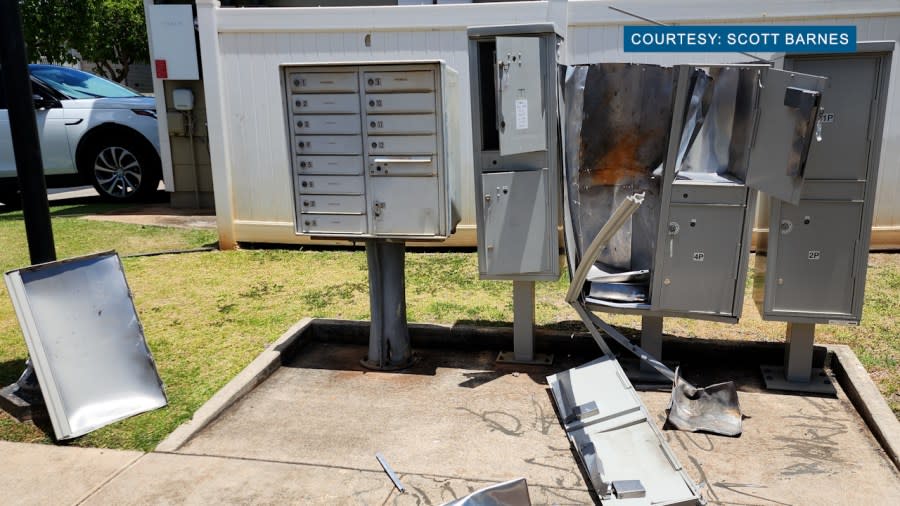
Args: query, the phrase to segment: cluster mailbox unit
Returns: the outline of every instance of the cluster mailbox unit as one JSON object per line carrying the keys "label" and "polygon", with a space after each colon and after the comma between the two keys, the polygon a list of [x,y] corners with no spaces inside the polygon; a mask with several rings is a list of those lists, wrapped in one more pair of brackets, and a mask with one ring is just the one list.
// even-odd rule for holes
{"label": "cluster mailbox unit", "polygon": [[378,63],[283,66],[284,89],[291,158],[297,233],[311,236],[354,239],[385,238],[420,240],[440,240],[449,237],[460,217],[454,206],[458,200],[456,135],[456,73],[440,61],[415,63]]}
{"label": "cluster mailbox unit", "polygon": [[410,349],[406,313],[404,265],[405,241],[443,240],[452,235],[459,220],[458,204],[457,73],[440,61],[282,65],[281,72],[295,211],[295,232],[316,237],[365,241],[368,261],[371,316],[370,345],[363,365],[377,369],[406,368],[414,359]]}
{"label": "cluster mailbox unit", "polygon": [[893,42],[862,42],[857,44],[857,52],[838,55],[802,55],[786,57],[784,66],[786,70],[826,76],[829,84],[822,98],[819,125],[822,141],[812,143],[803,175],[805,182],[796,200],[789,202],[771,198],[768,242],[759,248],[755,263],[754,297],[763,320],[787,321],[787,346],[784,366],[763,366],[764,377],[769,388],[798,389],[798,383],[807,383],[806,390],[833,392],[829,382],[818,373],[810,375],[815,324],[858,324],[861,320],[871,231],[893,47]]}

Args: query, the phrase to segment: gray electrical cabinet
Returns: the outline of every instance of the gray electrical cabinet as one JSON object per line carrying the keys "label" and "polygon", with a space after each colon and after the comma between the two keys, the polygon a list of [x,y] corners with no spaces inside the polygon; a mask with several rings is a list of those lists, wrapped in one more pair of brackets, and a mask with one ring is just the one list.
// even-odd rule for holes
{"label": "gray electrical cabinet", "polygon": [[299,234],[321,237],[359,239],[441,240],[450,236],[459,220],[458,149],[458,74],[440,61],[340,64],[282,65],[281,69],[295,211],[295,230]]}
{"label": "gray electrical cabinet", "polygon": [[570,265],[577,266],[587,248],[619,203],[633,193],[644,192],[643,204],[599,254],[587,278],[584,295],[588,307],[595,310],[657,318],[673,316],[734,322],[741,316],[757,189],[789,202],[798,202],[805,185],[805,158],[814,139],[818,105],[827,79],[758,65],[665,66],[612,63],[568,67],[564,84],[566,161],[565,177],[567,237]]}
{"label": "gray electrical cabinet", "polygon": [[558,130],[558,87],[557,54],[561,38],[552,24],[473,27],[468,30],[475,171],[475,188],[479,268],[482,279],[509,279],[521,281],[556,280],[560,273],[558,230],[560,202],[560,150]]}
{"label": "gray electrical cabinet", "polygon": [[890,70],[892,43],[860,43],[858,49],[870,49],[856,54],[793,56],[785,59],[785,70],[828,76],[828,84],[822,98],[819,116],[821,142],[811,143],[803,176],[806,181],[795,200],[786,202],[771,197],[768,243],[761,246],[756,258],[756,277],[754,281],[754,298],[764,319],[785,321],[803,324],[826,323],[858,324],[861,318],[877,176]]}

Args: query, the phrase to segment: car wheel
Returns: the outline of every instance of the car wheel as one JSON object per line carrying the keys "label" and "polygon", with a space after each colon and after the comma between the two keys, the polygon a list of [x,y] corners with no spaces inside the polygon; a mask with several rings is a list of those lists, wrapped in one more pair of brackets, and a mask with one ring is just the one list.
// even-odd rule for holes
{"label": "car wheel", "polygon": [[129,202],[143,200],[155,193],[160,181],[160,165],[159,158],[153,150],[125,136],[96,144],[85,159],[88,165],[85,172],[89,177],[92,184],[104,200],[119,202]]}

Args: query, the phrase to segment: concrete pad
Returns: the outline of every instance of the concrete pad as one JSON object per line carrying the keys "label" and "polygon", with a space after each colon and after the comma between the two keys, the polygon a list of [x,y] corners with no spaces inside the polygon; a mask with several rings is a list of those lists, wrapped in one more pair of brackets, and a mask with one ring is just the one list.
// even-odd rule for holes
{"label": "concrete pad", "polygon": [[[367,490],[369,473],[381,474],[385,487],[391,487],[373,455],[380,450],[401,477],[422,477],[422,501],[438,503],[449,499],[436,494],[445,488],[429,488],[429,479],[468,485],[452,489],[459,492],[520,476],[527,478],[534,503],[590,503],[592,499],[554,410],[544,378],[549,374],[586,362],[592,357],[565,357],[552,367],[506,366],[494,364],[495,352],[462,352],[422,348],[420,363],[404,373],[367,372],[357,364],[366,351],[365,346],[311,342],[299,350],[297,355],[180,449],[178,453],[276,462],[319,468],[354,470],[355,474],[318,478],[291,493],[321,490],[308,497],[314,503],[330,503],[323,491],[346,488],[339,502],[354,502],[352,491]],[[839,387],[838,398],[773,394],[761,390],[756,364],[746,364],[747,370],[711,370],[711,378],[730,376],[747,381],[739,384],[742,406],[747,417],[740,439],[665,430],[670,445],[695,482],[704,484],[703,493],[712,503],[747,504],[900,504],[900,476]],[[668,393],[647,392],[640,394],[662,426]],[[695,377],[697,384],[712,383]]]}
{"label": "concrete pad", "polygon": [[214,420],[230,406],[266,379],[282,365],[282,353],[293,346],[305,333],[312,322],[312,318],[305,318],[294,325],[277,340],[269,345],[265,351],[261,354],[202,406],[195,412],[191,419],[179,426],[156,447],[156,451],[167,452],[174,451]]}
{"label": "concrete pad", "polygon": [[143,456],[142,452],[63,447],[37,444],[0,442],[0,486],[4,504],[73,504],[89,494]]}
{"label": "concrete pad", "polygon": [[[841,504],[900,505],[900,475],[841,391],[838,398],[741,391],[739,396],[744,417],[742,436],[735,438],[670,430],[663,431],[666,440],[690,476],[698,483],[705,483],[702,493],[712,504]],[[665,411],[670,395],[663,392],[641,392],[641,398],[660,426],[665,422]]]}
{"label": "concrete pad", "polygon": [[[441,504],[490,484],[475,477],[457,477],[398,472],[399,478],[407,491],[401,495],[384,472],[346,467],[309,465],[217,457],[154,453],[149,455],[115,479],[83,503],[90,505],[123,504],[319,504],[396,504],[400,505]],[[533,504],[590,504],[590,498],[562,487],[534,487],[529,485]]]}
{"label": "concrete pad", "polygon": [[[525,476],[534,497],[545,497],[544,502],[591,503],[591,499],[552,406],[544,379],[552,370],[544,367],[527,367],[533,375],[514,373],[525,366],[494,368],[495,352],[465,353],[441,350],[421,350],[421,360],[404,374],[365,371],[358,363],[367,350],[361,346],[310,343],[299,351],[297,356],[180,449],[178,453],[225,456],[381,472],[386,483],[390,483],[373,455],[380,450],[399,475],[417,475],[484,484]],[[424,490],[431,503],[440,503],[440,497]],[[336,489],[351,483],[334,481]]]}

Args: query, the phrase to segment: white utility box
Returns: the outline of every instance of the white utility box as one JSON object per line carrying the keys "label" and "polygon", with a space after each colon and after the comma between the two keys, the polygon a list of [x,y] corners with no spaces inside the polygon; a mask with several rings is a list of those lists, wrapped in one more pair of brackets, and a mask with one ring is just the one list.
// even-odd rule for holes
{"label": "white utility box", "polygon": [[412,240],[443,240],[451,235],[459,221],[458,204],[458,98],[457,73],[440,61],[386,63],[281,65],[282,80],[295,211],[295,229],[297,234],[321,237],[356,239],[377,238]]}
{"label": "white utility box", "polygon": [[147,17],[150,39],[150,51],[154,66],[154,76],[159,79],[178,80],[200,80],[200,75],[198,62],[193,10],[191,5],[152,5]]}

